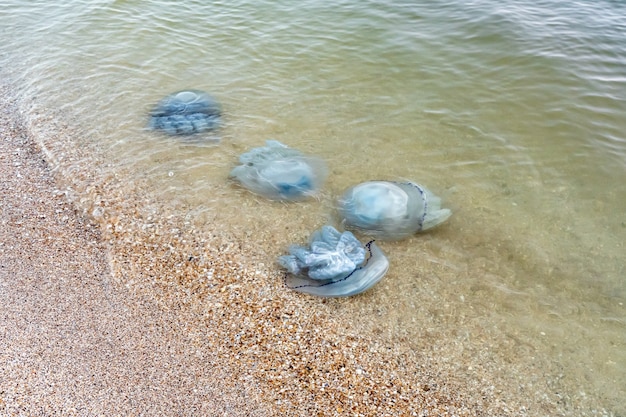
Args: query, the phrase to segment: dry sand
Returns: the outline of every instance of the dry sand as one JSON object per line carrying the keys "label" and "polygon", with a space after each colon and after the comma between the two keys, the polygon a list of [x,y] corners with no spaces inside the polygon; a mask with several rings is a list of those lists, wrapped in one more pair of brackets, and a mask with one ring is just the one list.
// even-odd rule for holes
{"label": "dry sand", "polygon": [[100,203],[111,212],[118,203],[126,214],[97,221],[84,215],[58,188],[42,151],[27,134],[13,101],[0,104],[0,166],[1,182],[0,265],[0,416],[95,415],[284,416],[341,415],[378,416],[433,415],[437,416],[578,415],[576,403],[557,403],[565,398],[536,374],[511,374],[489,347],[468,354],[483,365],[455,363],[454,349],[463,351],[463,346],[452,346],[450,351],[414,350],[410,344],[363,336],[334,313],[342,308],[341,301],[316,299],[284,291],[278,271],[259,262],[251,263],[245,256],[246,244],[223,236],[201,237],[191,231],[163,234],[133,229],[135,224],[147,225],[148,218],[135,222],[129,202],[114,196]]}

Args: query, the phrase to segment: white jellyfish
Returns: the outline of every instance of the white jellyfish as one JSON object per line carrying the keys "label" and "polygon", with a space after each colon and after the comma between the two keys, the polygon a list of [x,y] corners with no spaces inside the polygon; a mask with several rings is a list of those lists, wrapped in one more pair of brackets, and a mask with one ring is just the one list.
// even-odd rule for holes
{"label": "white jellyfish", "polygon": [[241,155],[239,159],[241,164],[230,171],[230,177],[241,183],[245,187],[253,192],[275,200],[299,200],[315,195],[327,176],[327,170],[323,161],[317,158],[304,155],[300,151],[290,148],[276,140],[267,140],[266,146],[253,149]]}
{"label": "white jellyfish", "polygon": [[426,188],[418,184],[411,182],[369,181],[357,185],[348,189],[337,202],[340,214],[346,227],[355,230],[359,230],[378,238],[391,240],[405,238],[417,232],[428,230],[446,221],[451,215],[450,209],[441,209],[441,199]]}

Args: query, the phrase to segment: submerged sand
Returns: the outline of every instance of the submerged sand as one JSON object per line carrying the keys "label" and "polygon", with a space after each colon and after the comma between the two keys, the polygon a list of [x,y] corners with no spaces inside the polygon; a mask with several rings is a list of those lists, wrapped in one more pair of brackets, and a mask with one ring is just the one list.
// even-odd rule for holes
{"label": "submerged sand", "polygon": [[[418,351],[405,341],[369,334],[362,334],[336,311],[350,311],[343,300],[323,300],[287,292],[275,267],[247,256],[248,242],[224,235],[201,236],[174,218],[151,224],[149,215],[109,190],[100,190],[97,206],[86,210],[59,188],[45,155],[22,124],[14,101],[8,100],[0,105],[1,220],[0,225],[0,415],[80,415],[308,416],[319,415],[402,416],[411,415],[462,416],[551,415],[589,415],[596,401],[569,396],[575,387],[563,386],[543,358],[515,364],[504,361],[516,353],[533,355],[533,349],[512,337],[501,339],[489,329],[473,329],[474,338],[463,345],[455,338]],[[497,355],[497,349],[509,350],[510,355]]]}

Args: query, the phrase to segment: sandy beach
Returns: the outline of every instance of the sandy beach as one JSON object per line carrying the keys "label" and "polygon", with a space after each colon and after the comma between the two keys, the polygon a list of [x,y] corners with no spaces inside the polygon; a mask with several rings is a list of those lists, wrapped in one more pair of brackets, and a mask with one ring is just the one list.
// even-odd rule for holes
{"label": "sandy beach", "polygon": [[[148,234],[138,243],[131,216],[96,221],[79,208],[59,188],[44,154],[21,122],[15,101],[7,98],[0,106],[0,172],[3,178],[0,188],[0,416],[130,416],[134,415],[191,416],[344,416],[427,416],[584,415],[590,404],[568,397],[568,388],[556,381],[540,358],[509,366],[502,360],[530,350],[509,338],[495,347],[506,351],[500,357],[491,353],[493,341],[468,341],[466,346],[441,341],[419,352],[409,344],[361,334],[333,312],[350,305],[303,296],[295,296],[281,286],[281,274],[272,267],[246,259],[246,242],[235,242],[219,236],[201,237],[183,233],[177,238]],[[129,213],[128,203],[113,195],[107,209],[119,204]],[[5,87],[1,95],[9,98]]]}
{"label": "sandy beach", "polygon": [[12,103],[4,102],[0,110],[0,171],[4,180],[0,183],[0,416],[191,415],[271,415],[260,395],[252,396],[239,388],[226,368],[218,366],[209,349],[200,350],[191,344],[183,322],[178,314],[160,309],[149,300],[136,298],[120,291],[112,282],[106,248],[94,223],[78,214],[62,193],[58,191],[42,153],[26,135],[18,120]]}
{"label": "sandy beach", "polygon": [[[231,369],[228,358],[220,358],[212,347],[219,340],[204,340],[188,331],[193,321],[202,322],[193,312],[167,310],[149,300],[119,289],[112,278],[105,244],[102,240],[98,226],[78,213],[57,188],[42,153],[27,135],[17,119],[14,103],[3,103],[1,111],[0,128],[2,143],[0,156],[2,221],[0,231],[0,335],[0,415],[12,416],[179,415],[229,415],[254,416],[281,415],[286,409],[270,401],[273,396],[251,381],[242,383],[246,369]],[[437,394],[424,396],[432,404],[422,409],[468,410],[456,396],[432,390]],[[383,414],[400,415],[410,402],[405,398],[396,410],[389,408]],[[337,402],[334,409],[318,409],[317,413],[342,415],[341,402]],[[364,415],[378,414],[365,404],[353,409]],[[392,386],[381,387],[380,393],[370,391],[373,399],[389,390]],[[311,415],[307,410],[311,405],[301,404],[302,412],[296,415]],[[228,356],[238,353],[234,347],[226,347]],[[300,405],[295,404],[287,414],[294,415]],[[438,382],[433,378],[430,382],[434,389]],[[284,361],[276,357],[278,366]],[[422,391],[431,391],[424,385]]]}
{"label": "sandy beach", "polygon": [[[489,416],[626,417],[626,102],[623,98],[626,52],[626,2],[495,1],[375,2],[162,2],[92,1],[40,2],[9,0],[0,7],[2,42],[0,49],[0,416]],[[365,248],[374,240],[390,266],[370,289],[349,297],[326,298],[299,292],[281,258],[308,242],[325,226],[352,232]],[[414,182],[420,194],[369,198],[380,221],[390,214],[419,219],[415,233],[388,241],[374,230],[353,228],[342,209],[349,189],[369,181]],[[291,190],[291,177],[307,189],[306,199],[270,199],[236,175],[238,166],[250,170],[259,183]],[[276,140],[303,157],[264,164],[248,159]],[[452,214],[434,228],[423,228],[439,205]],[[277,183],[267,180],[283,167],[294,169]],[[361,274],[351,266],[345,284]],[[379,252],[364,268],[377,266]]]}

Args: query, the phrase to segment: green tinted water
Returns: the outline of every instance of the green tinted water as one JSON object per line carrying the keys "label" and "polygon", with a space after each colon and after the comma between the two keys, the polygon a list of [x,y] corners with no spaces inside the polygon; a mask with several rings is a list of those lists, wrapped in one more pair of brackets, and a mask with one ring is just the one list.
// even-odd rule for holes
{"label": "green tinted water", "polygon": [[[423,323],[439,323],[442,337],[463,326],[496,326],[564,364],[573,382],[582,377],[590,394],[606,396],[607,407],[623,412],[619,399],[626,397],[626,250],[626,9],[615,2],[583,2],[568,6],[555,1],[468,4],[454,1],[407,5],[376,1],[356,2],[194,2],[72,1],[51,5],[12,0],[0,10],[4,43],[0,47],[2,72],[15,82],[25,103],[25,117],[36,125],[68,185],[76,174],[104,181],[117,176],[118,184],[166,207],[186,206],[186,215],[200,230],[225,230],[258,243],[259,255],[269,263],[290,244],[333,219],[333,199],[351,184],[372,179],[408,179],[422,183],[441,196],[455,214],[441,229],[401,242],[380,244],[392,262],[391,272],[372,294],[377,310],[368,302],[354,304],[363,331],[417,339],[424,334]],[[293,206],[267,202],[231,185],[226,179],[239,154],[271,138],[326,159],[331,174],[320,199]],[[224,105],[224,120],[220,144],[168,138],[145,129],[149,108],[166,94],[186,88],[206,89]],[[44,130],[50,115],[63,118],[75,134],[59,136]],[[76,191],[87,207],[93,204],[91,193]],[[81,158],[72,161],[65,149],[81,149]]]}

